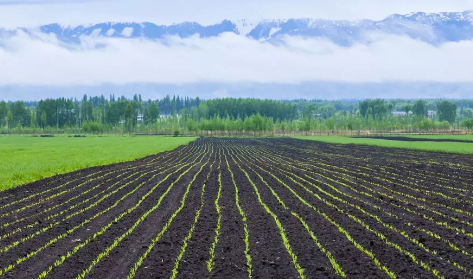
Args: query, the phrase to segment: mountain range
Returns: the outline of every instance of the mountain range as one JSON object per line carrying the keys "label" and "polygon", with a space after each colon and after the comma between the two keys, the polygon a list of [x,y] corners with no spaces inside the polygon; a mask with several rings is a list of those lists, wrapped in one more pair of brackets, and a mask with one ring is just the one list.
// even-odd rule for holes
{"label": "mountain range", "polygon": [[473,11],[445,13],[415,13],[404,15],[394,14],[380,21],[370,20],[347,21],[337,20],[307,19],[264,20],[260,21],[240,20],[224,20],[219,23],[211,25],[204,25],[194,22],[186,22],[169,25],[158,25],[150,22],[136,23],[109,22],[89,25],[65,26],[55,23],[41,26],[34,29],[19,28],[15,30],[0,29],[0,33],[13,35],[20,30],[30,33],[39,31],[48,34],[55,34],[60,41],[79,43],[82,36],[98,36],[118,38],[143,38],[157,40],[170,36],[178,36],[182,38],[193,36],[204,38],[219,36],[224,33],[233,33],[260,41],[276,41],[284,36],[295,36],[315,38],[324,38],[330,40],[339,45],[345,46],[358,42],[366,42],[370,40],[368,35],[374,32],[397,35],[403,35],[435,45],[447,42],[454,42],[473,39]]}

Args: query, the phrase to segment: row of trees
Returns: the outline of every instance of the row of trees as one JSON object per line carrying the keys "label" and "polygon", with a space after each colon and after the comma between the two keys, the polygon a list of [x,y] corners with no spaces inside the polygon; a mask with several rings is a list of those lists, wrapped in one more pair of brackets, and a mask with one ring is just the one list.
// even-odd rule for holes
{"label": "row of trees", "polygon": [[[393,113],[393,108],[392,103],[386,103],[384,100],[378,99],[375,100],[366,100],[361,102],[359,107],[360,109],[360,114],[364,117],[371,117],[375,119],[381,119]],[[457,106],[454,102],[443,100],[437,104],[435,112],[436,112],[438,116],[438,120],[441,122],[446,121],[450,123],[454,123],[456,119],[457,115]],[[428,117],[428,111],[427,102],[423,100],[417,100],[412,104],[408,104],[404,106],[402,111],[408,116],[412,114],[417,117]]]}
{"label": "row of trees", "polygon": [[261,113],[259,114],[279,120],[288,119],[292,120],[298,118],[298,109],[295,104],[272,100],[244,99],[224,98],[226,99],[216,99],[203,102],[199,109],[201,111],[206,110],[205,115],[206,118],[216,115],[225,116],[229,116],[232,118],[245,117]]}
{"label": "row of trees", "polygon": [[8,104],[4,101],[0,101],[0,123],[2,127],[7,127],[9,128],[17,126],[23,126],[27,127],[31,126],[32,120],[36,116],[29,109],[25,107],[24,102],[21,101]]}
{"label": "row of trees", "polygon": [[[198,98],[165,97],[159,100],[143,100],[139,94],[130,99],[111,95],[109,99],[102,97],[90,97],[84,96],[81,100],[60,98],[27,103],[21,101],[13,102],[0,101],[0,128],[3,132],[62,131],[99,133],[104,132],[127,133],[172,133],[176,131],[184,133],[196,133],[204,131],[211,133],[219,131],[243,133],[249,132],[258,133],[283,133],[353,131],[367,130],[376,131],[394,131],[398,130],[417,131],[442,130],[453,128],[473,129],[473,102],[463,101],[460,110],[455,102],[445,100],[441,101],[423,100],[412,101],[392,100],[386,101],[379,99],[362,101],[355,104],[351,101],[340,101],[336,102],[315,100],[309,101],[305,100],[285,101],[228,98],[202,101]],[[405,113],[393,113],[400,110]]]}

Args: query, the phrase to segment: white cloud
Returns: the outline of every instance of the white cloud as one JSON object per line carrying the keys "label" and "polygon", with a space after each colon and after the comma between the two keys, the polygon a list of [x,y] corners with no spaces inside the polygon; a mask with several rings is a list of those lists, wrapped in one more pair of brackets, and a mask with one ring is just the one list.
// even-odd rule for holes
{"label": "white cloud", "polygon": [[230,33],[215,38],[203,39],[196,37],[185,39],[174,37],[168,38],[163,42],[140,39],[124,39],[97,37],[85,37],[80,45],[64,45],[51,35],[30,35],[21,32],[17,36],[1,39],[3,45],[0,49],[0,85],[24,84],[29,85],[87,85],[107,83],[122,84],[141,82],[163,83],[222,82],[297,83],[309,81],[372,82],[415,82],[419,81],[434,82],[473,82],[473,41],[450,43],[435,46],[405,37],[374,33],[370,44],[356,44],[350,47],[341,47],[322,39],[307,39],[292,37],[285,37],[283,45],[276,46],[268,43],[262,43]]}

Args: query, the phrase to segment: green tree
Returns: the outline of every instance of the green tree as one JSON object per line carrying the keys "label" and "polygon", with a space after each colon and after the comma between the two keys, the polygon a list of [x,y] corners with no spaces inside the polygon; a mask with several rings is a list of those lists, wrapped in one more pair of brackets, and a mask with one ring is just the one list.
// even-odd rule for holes
{"label": "green tree", "polygon": [[360,114],[364,117],[368,115],[370,115],[374,120],[374,118],[379,119],[381,120],[387,113],[388,112],[388,108],[385,103],[384,100],[380,99],[375,99],[377,100],[368,100],[362,101],[359,105]]}
{"label": "green tree", "polygon": [[316,109],[314,105],[312,104],[305,106],[302,111],[302,115],[304,119],[308,119],[310,122],[314,116],[315,111]]}
{"label": "green tree", "polygon": [[304,126],[302,127],[304,127],[304,131],[307,132],[309,132],[311,128],[311,127],[310,123],[311,124],[309,119],[306,119],[305,122]]}
{"label": "green tree", "polygon": [[134,116],[133,108],[132,104],[130,102],[126,104],[126,105],[124,113],[125,117],[125,127],[128,132],[131,132],[133,127],[133,114]]}
{"label": "green tree", "polygon": [[148,109],[149,113],[150,123],[156,123],[156,121],[159,117],[160,113],[159,109],[156,103],[156,102],[152,101]]}
{"label": "green tree", "polygon": [[[107,118],[107,124],[116,125],[125,119],[125,109],[127,105],[130,102],[122,101],[117,101],[119,102],[114,102],[110,103],[110,106],[106,113],[107,115],[106,120]],[[132,111],[132,106],[131,109]]]}
{"label": "green tree", "polygon": [[409,115],[412,110],[412,107],[409,105],[405,105],[404,107],[404,111],[406,114],[406,116],[410,116]]}
{"label": "green tree", "polygon": [[422,100],[417,100],[412,107],[412,112],[413,110],[414,115],[419,116],[423,116],[424,118],[427,114],[427,109],[426,102]]}
{"label": "green tree", "polygon": [[207,104],[208,103],[201,103],[199,106],[199,118],[209,119],[209,108]]}
{"label": "green tree", "polygon": [[7,113],[7,124],[9,131],[13,126],[13,120],[14,122],[13,118],[14,120],[13,114],[11,110],[10,109]]}
{"label": "green tree", "polygon": [[462,124],[463,126],[469,130],[473,129],[473,119],[469,119],[465,120]]}
{"label": "green tree", "polygon": [[8,107],[6,102],[5,101],[1,101],[0,104],[0,126],[5,126],[7,121]]}
{"label": "green tree", "polygon": [[46,111],[42,111],[41,118],[41,125],[43,129],[47,126],[47,116]]}
{"label": "green tree", "polygon": [[457,107],[455,103],[448,101],[444,100],[439,104],[437,106],[437,111],[439,118],[440,122],[447,121],[450,123],[454,123],[456,118],[456,113]]}
{"label": "green tree", "polygon": [[183,108],[180,113],[181,115],[182,122],[183,122],[185,126],[185,124],[187,121],[189,117],[189,112],[187,108]]}
{"label": "green tree", "polygon": [[11,113],[13,118],[11,122],[14,126],[29,127],[31,123],[31,113],[29,109],[25,107],[25,103],[22,101],[16,101],[18,102],[11,103],[10,110]]}
{"label": "green tree", "polygon": [[143,121],[144,125],[149,125],[151,122],[149,113],[149,109],[147,108],[146,107],[143,111]]}
{"label": "green tree", "polygon": [[31,113],[31,122],[30,120],[31,126],[32,128],[36,128],[36,114],[33,110]]}
{"label": "green tree", "polygon": [[196,132],[200,129],[198,129],[198,125],[197,122],[192,119],[188,120],[186,124],[187,128],[188,131],[192,132]]}

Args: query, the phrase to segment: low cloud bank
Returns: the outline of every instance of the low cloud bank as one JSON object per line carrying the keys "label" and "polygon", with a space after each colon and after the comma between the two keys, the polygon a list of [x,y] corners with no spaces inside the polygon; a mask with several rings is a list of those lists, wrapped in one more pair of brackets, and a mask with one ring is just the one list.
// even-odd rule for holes
{"label": "low cloud bank", "polygon": [[230,33],[218,37],[205,39],[194,37],[185,39],[170,37],[160,41],[154,41],[143,39],[121,39],[98,37],[83,37],[79,45],[60,42],[53,35],[19,33],[14,36],[0,38],[0,85],[30,85],[49,86],[94,85],[106,83],[121,85],[131,83],[163,83],[180,84],[204,82],[235,83],[255,82],[260,83],[278,83],[295,84],[314,81],[363,83],[402,82],[438,82],[442,83],[473,82],[473,41],[443,44],[435,46],[403,36],[395,36],[383,34],[368,34],[370,43],[359,43],[349,47],[341,47],[325,39],[309,39],[285,36],[279,44],[260,42]]}

